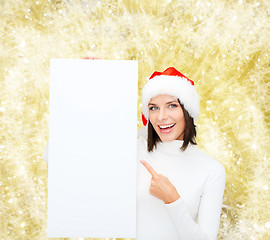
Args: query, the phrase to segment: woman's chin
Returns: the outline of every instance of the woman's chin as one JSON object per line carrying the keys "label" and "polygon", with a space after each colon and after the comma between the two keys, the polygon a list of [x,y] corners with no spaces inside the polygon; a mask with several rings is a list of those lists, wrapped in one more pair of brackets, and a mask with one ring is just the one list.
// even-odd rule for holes
{"label": "woman's chin", "polygon": [[177,139],[173,137],[175,136],[159,136],[162,142],[169,142],[174,140]]}

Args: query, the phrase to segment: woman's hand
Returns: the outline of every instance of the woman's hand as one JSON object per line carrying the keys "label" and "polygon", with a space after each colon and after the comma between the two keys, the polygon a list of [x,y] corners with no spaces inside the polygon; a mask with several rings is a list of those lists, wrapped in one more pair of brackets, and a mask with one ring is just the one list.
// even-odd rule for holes
{"label": "woman's hand", "polygon": [[165,204],[171,203],[179,199],[181,197],[180,196],[177,191],[173,185],[169,180],[169,179],[161,174],[158,174],[146,161],[142,160],[141,161],[141,162],[150,173],[152,175],[151,184],[150,188],[149,189],[150,194],[164,201]]}

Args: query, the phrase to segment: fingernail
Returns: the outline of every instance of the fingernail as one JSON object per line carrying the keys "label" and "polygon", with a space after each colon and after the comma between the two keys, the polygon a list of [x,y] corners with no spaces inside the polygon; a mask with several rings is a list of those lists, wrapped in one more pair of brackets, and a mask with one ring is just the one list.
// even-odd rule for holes
{"label": "fingernail", "polygon": [[141,164],[142,163],[146,162],[144,160],[140,160]]}

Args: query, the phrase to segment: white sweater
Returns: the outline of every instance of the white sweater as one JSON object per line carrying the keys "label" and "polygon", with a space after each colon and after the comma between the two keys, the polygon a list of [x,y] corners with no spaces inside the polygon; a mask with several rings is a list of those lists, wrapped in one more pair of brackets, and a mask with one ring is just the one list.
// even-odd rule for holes
{"label": "white sweater", "polygon": [[[161,142],[157,144],[157,148],[152,152],[147,152],[147,142],[145,137],[140,136],[138,140],[138,155],[137,202],[137,240],[202,240],[207,239],[216,240],[219,228],[221,210],[226,179],[226,171],[222,164],[205,153],[198,149],[197,145],[190,145],[183,153],[180,149],[184,140],[176,140],[169,142]],[[140,158],[146,160],[153,168],[157,172],[169,178],[180,196],[175,202],[168,204],[150,194],[149,191],[152,176],[144,166],[139,162]]]}
{"label": "white sweater", "polygon": [[[137,143],[137,160],[137,223],[136,240],[211,240],[215,240],[217,236],[219,228],[221,210],[226,179],[226,173],[224,168],[221,163],[204,153],[195,145],[189,145],[185,152],[179,151],[184,140],[175,140],[171,142],[158,143],[154,152],[149,153],[147,150],[147,142],[145,136],[139,136]],[[169,178],[181,197],[173,203],[167,204],[149,193],[149,189],[151,182],[151,175],[139,160],[143,159],[151,165],[155,171]],[[43,156],[46,162],[48,157],[48,144]]]}

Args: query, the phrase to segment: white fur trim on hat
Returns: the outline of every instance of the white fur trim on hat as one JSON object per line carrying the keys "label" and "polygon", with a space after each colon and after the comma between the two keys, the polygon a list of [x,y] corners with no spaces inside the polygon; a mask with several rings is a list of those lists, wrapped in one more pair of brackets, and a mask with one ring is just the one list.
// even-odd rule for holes
{"label": "white fur trim on hat", "polygon": [[177,76],[164,75],[160,75],[154,77],[147,82],[144,87],[142,91],[142,112],[147,120],[149,116],[149,110],[148,105],[151,98],[161,94],[167,94],[179,99],[181,103],[188,112],[191,117],[196,121],[199,115],[200,110],[199,109],[199,96],[196,90],[194,85],[192,85],[190,81],[183,77]]}

